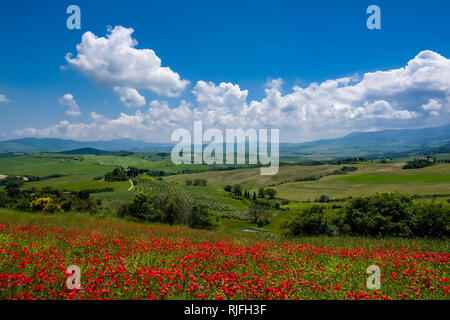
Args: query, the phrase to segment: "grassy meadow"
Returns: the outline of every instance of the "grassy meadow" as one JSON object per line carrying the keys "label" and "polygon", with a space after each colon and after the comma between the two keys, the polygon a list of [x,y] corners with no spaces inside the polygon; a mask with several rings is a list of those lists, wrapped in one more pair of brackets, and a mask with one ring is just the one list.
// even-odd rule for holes
{"label": "grassy meadow", "polygon": [[[311,205],[313,201],[322,195],[327,195],[330,199],[345,202],[345,198],[371,195],[377,192],[396,191],[413,195],[437,197],[445,202],[450,194],[450,164],[440,164],[418,169],[408,170],[402,169],[404,161],[391,161],[384,163],[374,161],[345,165],[341,164],[303,165],[287,164],[280,167],[278,174],[271,176],[260,176],[260,168],[244,168],[222,171],[207,171],[188,174],[175,174],[187,169],[200,171],[209,169],[207,165],[185,165],[175,166],[166,155],[139,153],[133,153],[126,155],[86,155],[36,154],[5,158],[0,158],[0,174],[6,175],[46,177],[57,174],[62,176],[24,183],[24,189],[51,187],[62,190],[73,191],[81,191],[87,189],[113,188],[113,191],[94,193],[90,196],[100,203],[100,211],[103,215],[114,216],[121,204],[131,201],[137,192],[146,190],[145,185],[150,188],[169,189],[184,197],[200,201],[216,212],[223,211],[234,213],[227,218],[221,217],[216,220],[219,230],[228,232],[233,231],[252,230],[279,236],[283,233],[281,226],[284,221],[290,221],[296,213]],[[257,192],[260,187],[271,187],[277,191],[276,199],[280,202],[287,200],[289,204],[283,203],[282,210],[270,210],[270,224],[258,227],[243,219],[251,204],[249,200],[236,197],[224,190],[224,186],[240,184],[252,194]],[[119,166],[125,167],[133,166],[143,169],[166,172],[163,178],[135,179],[136,186],[130,190],[130,181],[109,182],[102,179],[103,174]],[[186,186],[186,179],[206,179],[207,186]],[[357,167],[356,171],[340,174],[332,173],[345,166]],[[316,177],[311,181],[298,181],[309,177]]]}
{"label": "grassy meadow", "polygon": [[[40,177],[39,181],[26,181],[21,190],[42,190],[49,186],[66,194],[94,190],[88,197],[99,206],[96,214],[74,212],[48,213],[0,208],[0,299],[304,299],[399,299],[448,299],[449,239],[383,238],[344,236],[313,236],[292,237],[287,235],[286,228],[300,213],[316,205],[315,199],[326,194],[330,199],[321,204],[327,217],[335,216],[347,203],[349,197],[373,195],[378,192],[395,191],[416,195],[413,202],[422,203],[437,202],[447,204],[450,200],[450,164],[439,164],[419,169],[404,170],[404,161],[376,162],[360,162],[353,164],[283,165],[275,176],[260,176],[260,168],[244,168],[222,171],[208,171],[208,165],[175,166],[166,158],[153,154],[137,153],[121,155],[82,155],[38,154],[0,158],[0,172],[1,176]],[[118,216],[119,207],[132,202],[140,192],[147,193],[167,192],[192,205],[199,204],[208,210],[215,227],[213,231],[194,229],[184,226],[132,221]],[[277,192],[274,199],[262,199],[270,205],[265,224],[254,223],[248,214],[256,200],[223,190],[225,185],[241,185],[243,190],[258,193],[259,188],[272,188]],[[125,181],[106,181],[105,174],[116,168],[131,166],[152,171]],[[366,267],[375,264],[380,266],[383,275],[381,290],[369,290],[366,286]],[[82,271],[81,283],[83,290],[67,289],[65,268],[75,263]],[[206,185],[185,185],[188,180],[205,179]],[[341,169],[346,166],[357,168],[343,174]],[[151,176],[151,172],[164,171],[164,176]],[[182,175],[183,170],[200,171]]]}

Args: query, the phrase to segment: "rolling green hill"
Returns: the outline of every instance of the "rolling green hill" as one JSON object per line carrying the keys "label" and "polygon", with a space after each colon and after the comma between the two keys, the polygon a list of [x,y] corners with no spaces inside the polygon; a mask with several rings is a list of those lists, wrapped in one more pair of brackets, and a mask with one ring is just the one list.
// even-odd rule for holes
{"label": "rolling green hill", "polygon": [[[297,156],[309,159],[327,160],[348,157],[364,157],[369,158],[405,156],[409,153],[433,152],[435,153],[450,152],[450,124],[438,127],[415,129],[388,130],[369,132],[354,132],[340,138],[326,139],[303,143],[280,143],[280,152],[281,156]],[[80,141],[57,139],[22,138],[14,140],[0,141],[0,152],[62,152],[68,150],[86,149],[90,148],[114,152],[122,150],[134,152],[171,152],[173,144],[169,143],[151,143],[126,139],[117,139],[109,141]]]}
{"label": "rolling green hill", "polygon": [[[215,172],[211,171],[202,173],[170,176],[164,179],[184,185],[186,179],[202,178],[208,180],[208,185],[221,189],[226,185],[240,184],[254,192],[261,186],[274,188],[277,192],[277,197],[290,200],[303,201],[314,200],[323,194],[327,195],[333,199],[374,194],[375,192],[396,191],[419,195],[450,194],[450,164],[441,164],[419,169],[407,170],[402,169],[404,162],[398,162],[384,163],[372,162],[353,164],[358,169],[345,175],[335,175],[331,173],[344,165],[327,165],[305,166],[293,165],[281,166],[278,174],[273,176],[260,176],[258,168],[240,169],[227,172]],[[310,176],[321,177],[317,180],[305,181],[295,181]]]}

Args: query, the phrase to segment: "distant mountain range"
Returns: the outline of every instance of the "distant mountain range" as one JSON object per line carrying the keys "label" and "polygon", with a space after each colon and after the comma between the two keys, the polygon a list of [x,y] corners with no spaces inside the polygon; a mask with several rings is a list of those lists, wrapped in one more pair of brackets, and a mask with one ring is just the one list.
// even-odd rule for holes
{"label": "distant mountain range", "polygon": [[128,139],[116,139],[108,141],[79,141],[62,139],[48,138],[24,138],[11,140],[0,141],[0,152],[60,152],[65,151],[72,152],[72,150],[88,148],[114,152],[117,151],[124,150],[136,152],[151,152],[149,151],[157,152],[170,151],[172,147],[172,144],[166,143],[150,143]]}
{"label": "distant mountain range", "polygon": [[[280,143],[280,153],[307,157],[318,156],[322,158],[332,158],[350,156],[373,156],[403,152],[410,150],[441,148],[450,146],[450,124],[444,126],[418,129],[387,130],[371,132],[354,132],[340,138],[326,139],[303,143]],[[127,139],[118,139],[107,141],[90,141],[84,142],[72,140],[45,138],[24,138],[14,140],[0,141],[0,152],[62,152],[74,154],[104,154],[123,150],[133,152],[170,152],[174,144],[166,143],[151,143]]]}
{"label": "distant mountain range", "polygon": [[434,148],[438,148],[450,146],[450,124],[444,126],[427,128],[415,129],[386,130],[370,132],[354,132],[340,138],[318,140],[311,142],[292,144],[282,144],[279,149],[286,153],[309,156],[321,154],[325,157],[330,156],[334,157],[338,155],[347,156],[373,156],[389,154],[394,154],[411,150],[425,149],[430,150]]}
{"label": "distant mountain range", "polygon": [[356,145],[363,146],[383,145],[400,146],[409,146],[426,145],[438,141],[450,141],[450,124],[447,125],[438,127],[415,129],[386,130],[370,132],[353,132],[341,138],[318,140],[312,142],[302,143],[296,145],[305,147],[315,145],[329,145],[356,146]]}

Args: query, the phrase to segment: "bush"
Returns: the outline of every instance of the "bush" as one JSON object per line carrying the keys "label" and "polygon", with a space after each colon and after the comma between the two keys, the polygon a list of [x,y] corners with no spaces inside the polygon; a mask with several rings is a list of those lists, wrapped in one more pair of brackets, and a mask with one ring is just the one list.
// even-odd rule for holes
{"label": "bush", "polygon": [[288,224],[288,235],[293,236],[311,236],[327,234],[332,234],[333,229],[328,225],[327,220],[324,213],[325,207],[320,205],[315,205],[303,210],[292,222]]}
{"label": "bush", "polygon": [[207,185],[207,181],[206,179],[202,179],[196,178],[193,183],[194,186],[205,186]]}
{"label": "bush", "polygon": [[199,229],[207,229],[209,230],[215,228],[215,226],[211,221],[209,217],[209,215],[205,207],[195,204],[192,208],[188,216],[188,223],[189,227]]}
{"label": "bush", "polygon": [[6,207],[8,205],[9,201],[9,199],[6,193],[7,192],[1,191],[0,192],[0,207]]}
{"label": "bush", "polygon": [[287,234],[293,236],[318,235],[347,235],[393,237],[418,237],[445,238],[450,236],[450,204],[433,201],[415,204],[410,196],[398,193],[378,193],[372,196],[352,198],[345,207],[331,215],[327,215],[323,206],[316,205],[304,210],[291,222],[286,225],[288,230]]}
{"label": "bush", "polygon": [[42,211],[45,207],[46,206],[53,201],[50,197],[45,197],[47,198],[37,198],[30,202],[29,205],[30,208],[35,211]]}
{"label": "bush", "polygon": [[270,224],[270,222],[267,215],[263,215],[265,216],[258,218],[257,222],[257,226],[260,227],[262,227],[266,225]]}
{"label": "bush", "polygon": [[44,207],[42,211],[44,212],[51,213],[63,213],[63,211],[60,205],[52,202],[50,202]]}
{"label": "bush", "polygon": [[412,228],[414,235],[422,237],[439,238],[450,237],[450,207],[448,204],[438,203],[432,200],[431,202],[416,204],[415,213],[412,222]]}
{"label": "bush", "polygon": [[161,193],[141,193],[137,194],[132,202],[127,204],[123,204],[119,209],[118,214],[119,217],[128,217],[136,220],[140,220],[152,222],[160,222],[169,224],[173,224],[177,222],[181,222],[183,219],[185,210],[189,209],[183,201],[177,196],[163,192]]}
{"label": "bush", "polygon": [[258,191],[258,197],[260,198],[264,198],[265,196],[265,189],[262,187],[260,187]]}
{"label": "bush", "polygon": [[330,197],[327,195],[321,195],[320,197],[315,200],[315,202],[318,202],[325,203],[330,201]]}
{"label": "bush", "polygon": [[42,211],[47,204],[51,202],[60,205],[62,211],[69,211],[73,209],[75,211],[82,212],[97,213],[97,207],[96,202],[89,197],[90,192],[102,192],[107,191],[108,188],[100,189],[90,189],[79,192],[71,192],[58,190],[48,186],[44,186],[40,191],[33,187],[22,191],[18,189],[18,193],[13,197],[0,193],[0,206],[3,205],[6,207],[24,210]]}
{"label": "bush", "polygon": [[20,189],[24,184],[24,182],[22,178],[16,177],[10,177],[8,176],[3,182],[5,186],[5,190],[9,198],[15,198],[19,196],[20,194]]}
{"label": "bush", "polygon": [[112,171],[105,174],[105,181],[111,182],[118,181],[125,181],[129,179],[128,175],[125,173],[124,169],[119,167],[120,168],[116,168]]}
{"label": "bush", "polygon": [[432,162],[426,159],[413,159],[415,160],[408,161],[403,167],[403,169],[414,169],[421,168],[432,165]]}
{"label": "bush", "polygon": [[85,200],[89,199],[90,195],[90,193],[89,192],[85,190],[80,190],[82,191],[79,191],[77,195],[79,199],[84,200]]}
{"label": "bush", "polygon": [[74,205],[74,210],[75,210],[79,212],[86,212],[92,214],[96,214],[98,210],[97,202],[90,198],[84,199],[75,198]]}
{"label": "bush", "polygon": [[61,202],[61,207],[65,212],[70,211],[73,205],[73,204],[72,200],[68,199]]}
{"label": "bush", "polygon": [[30,201],[30,199],[26,197],[19,197],[21,198],[17,199],[15,207],[17,209],[25,211],[30,209],[29,205]]}
{"label": "bush", "polygon": [[412,200],[410,196],[397,193],[378,193],[372,196],[355,198],[350,200],[348,205],[344,209],[344,222],[350,234],[355,235],[386,236],[411,236],[410,222],[414,212],[414,208]]}
{"label": "bush", "polygon": [[271,188],[267,188],[264,192],[265,195],[268,195],[269,199],[274,199],[277,193],[276,190],[275,190]]}
{"label": "bush", "polygon": [[339,169],[332,172],[331,175],[344,175],[350,172],[353,172],[358,170],[358,168],[353,166],[343,166],[343,167]]}
{"label": "bush", "polygon": [[233,188],[231,185],[226,185],[225,187],[224,185],[224,190],[227,192],[231,192]]}

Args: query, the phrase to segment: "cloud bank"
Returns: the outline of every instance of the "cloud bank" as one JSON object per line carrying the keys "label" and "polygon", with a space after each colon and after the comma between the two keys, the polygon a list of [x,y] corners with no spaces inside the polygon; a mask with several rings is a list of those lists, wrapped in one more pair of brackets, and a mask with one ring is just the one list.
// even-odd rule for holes
{"label": "cloud bank", "polygon": [[[44,129],[27,128],[13,132],[15,136],[55,137],[88,140],[93,136],[103,140],[126,137],[138,140],[158,142],[168,142],[172,131],[179,127],[192,130],[194,120],[202,120],[204,128],[217,128],[223,130],[227,128],[279,128],[281,141],[298,142],[341,136],[353,131],[422,127],[443,125],[450,122],[450,60],[433,51],[421,51],[402,68],[371,72],[358,76],[327,80],[321,83],[312,83],[304,87],[295,85],[285,94],[282,79],[274,79],[267,82],[264,97],[260,100],[248,100],[248,90],[243,89],[237,84],[223,82],[218,84],[208,81],[198,81],[189,93],[191,97],[172,105],[161,99],[153,99],[147,105],[145,97],[137,90],[147,89],[163,96],[171,97],[180,95],[190,83],[167,67],[161,67],[161,61],[151,49],[136,49],[137,42],[131,37],[133,29],[116,26],[104,39],[86,31],[77,47],[77,56],[73,59],[69,54],[66,58],[69,64],[98,84],[111,87],[126,107],[148,107],[131,113],[122,112],[117,118],[109,118],[95,112],[91,113],[89,122],[76,123],[65,120]],[[73,116],[77,112],[75,99],[69,97],[63,101]]]}

